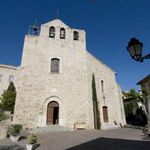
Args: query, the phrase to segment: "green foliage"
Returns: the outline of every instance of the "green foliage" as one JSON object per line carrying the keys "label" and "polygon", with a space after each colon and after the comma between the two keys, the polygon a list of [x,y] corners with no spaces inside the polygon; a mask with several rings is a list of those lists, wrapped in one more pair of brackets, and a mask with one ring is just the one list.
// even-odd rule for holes
{"label": "green foliage", "polygon": [[12,92],[16,91],[15,87],[13,83],[14,82],[10,82],[9,86],[8,87],[7,91],[11,91]]}
{"label": "green foliage", "polygon": [[139,99],[142,103],[146,103],[144,102],[147,101],[147,96],[150,95],[150,94],[146,89],[142,88],[140,94],[138,91],[137,93],[135,89],[132,89],[128,92],[122,92],[126,100],[127,99],[133,99],[139,101]]}
{"label": "green foliage", "polygon": [[140,89],[142,90],[142,97],[144,97],[144,98],[148,96],[149,94],[150,96],[150,93],[144,88]]}
{"label": "green foliage", "polygon": [[23,126],[19,124],[13,124],[12,126],[11,124],[10,130],[10,134],[14,136],[15,136],[19,135],[21,131]]}
{"label": "green foliage", "polygon": [[31,133],[28,137],[28,140],[29,144],[33,144],[37,143],[37,136],[36,135],[32,133],[32,135]]}
{"label": "green foliage", "polygon": [[125,98],[129,98],[136,99],[141,97],[141,96],[138,92],[137,93],[135,89],[132,89],[128,92],[123,92],[123,96],[124,94]]}
{"label": "green foliage", "polygon": [[0,98],[0,110],[1,112],[3,110],[3,106],[1,102],[2,100],[1,96]]}
{"label": "green foliage", "polygon": [[0,105],[1,109],[1,110],[6,111],[11,111],[13,113],[14,112],[14,108],[16,96],[16,90],[14,86],[13,82],[11,82],[7,90],[2,94],[1,101],[1,107]]}
{"label": "green foliage", "polygon": [[100,123],[100,117],[98,105],[97,96],[96,88],[95,81],[95,77],[93,73],[92,78],[92,92],[93,106],[94,119],[94,123],[95,129],[100,129],[101,124]]}
{"label": "green foliage", "polygon": [[130,99],[134,101],[130,101],[129,103],[125,104],[125,108],[124,106],[125,110],[125,114],[127,118],[129,114],[133,113],[133,109],[136,108],[138,108],[137,103],[139,101],[143,102],[141,103],[145,103],[145,102],[147,99],[146,98],[149,94],[143,87],[141,93],[135,91],[137,90],[133,89],[132,89],[128,92],[123,92],[123,94],[126,99]]}
{"label": "green foliage", "polygon": [[125,115],[127,118],[129,114],[133,113],[133,111],[134,107],[135,107],[133,103],[130,103],[126,104],[124,108],[125,108]]}
{"label": "green foliage", "polygon": [[6,119],[7,119],[7,118],[6,114],[2,111],[0,111],[0,122]]}

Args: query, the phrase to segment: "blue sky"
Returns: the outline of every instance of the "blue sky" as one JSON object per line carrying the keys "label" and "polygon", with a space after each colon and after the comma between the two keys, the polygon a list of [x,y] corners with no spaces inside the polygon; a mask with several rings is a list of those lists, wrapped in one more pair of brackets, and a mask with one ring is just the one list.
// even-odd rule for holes
{"label": "blue sky", "polygon": [[150,0],[6,0],[0,2],[0,64],[8,64],[17,66],[20,65],[24,38],[28,31],[28,26],[33,23],[36,18],[39,24],[45,23],[56,18],[57,9],[59,9],[60,15],[60,19],[64,21],[68,25],[73,28],[77,28],[86,30],[87,38],[87,50],[91,52],[95,56],[110,67],[117,72],[117,81],[121,86],[123,90],[128,90],[132,88],[140,88],[135,84],[144,77],[150,74],[150,60],[146,60],[142,63],[138,63],[131,59],[126,49],[128,42],[131,37],[135,37],[142,41],[144,45],[143,53],[145,54],[150,53]]}

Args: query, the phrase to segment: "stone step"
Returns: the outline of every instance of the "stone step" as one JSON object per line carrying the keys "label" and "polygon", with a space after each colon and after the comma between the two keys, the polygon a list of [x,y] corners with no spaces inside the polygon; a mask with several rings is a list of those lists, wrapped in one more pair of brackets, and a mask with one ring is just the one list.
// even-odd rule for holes
{"label": "stone step", "polygon": [[55,132],[61,132],[68,131],[72,131],[72,130],[63,126],[57,125],[49,125],[45,127],[40,127],[32,130],[31,133],[42,133]]}

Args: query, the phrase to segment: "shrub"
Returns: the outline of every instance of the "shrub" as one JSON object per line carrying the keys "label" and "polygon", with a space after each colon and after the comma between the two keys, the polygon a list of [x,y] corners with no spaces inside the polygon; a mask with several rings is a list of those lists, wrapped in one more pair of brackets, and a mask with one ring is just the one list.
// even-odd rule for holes
{"label": "shrub", "polygon": [[7,119],[7,116],[4,112],[0,111],[0,122]]}
{"label": "shrub", "polygon": [[37,143],[37,136],[36,135],[32,133],[32,135],[31,133],[28,137],[28,140],[29,144],[33,144]]}
{"label": "shrub", "polygon": [[6,111],[11,111],[13,114],[14,110],[16,95],[16,90],[14,86],[13,82],[11,82],[8,87],[8,88],[2,95],[2,97],[0,97],[1,102],[0,107],[1,110]]}
{"label": "shrub", "polygon": [[18,124],[13,124],[15,125],[11,125],[10,130],[10,134],[14,136],[15,136],[19,135],[21,130],[22,130],[22,125]]}

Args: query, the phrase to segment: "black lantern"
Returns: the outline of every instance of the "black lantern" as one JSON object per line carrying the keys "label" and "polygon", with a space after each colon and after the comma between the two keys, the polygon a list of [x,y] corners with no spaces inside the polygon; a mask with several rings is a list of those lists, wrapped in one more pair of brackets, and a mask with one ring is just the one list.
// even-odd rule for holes
{"label": "black lantern", "polygon": [[127,49],[131,57],[137,61],[142,61],[141,58],[142,57],[142,53],[143,43],[142,43],[138,40],[135,38],[130,39],[130,42],[128,44],[128,45]]}
{"label": "black lantern", "polygon": [[141,62],[143,62],[143,59],[150,59],[150,54],[146,55],[147,56],[142,57],[142,53],[143,43],[139,41],[139,40],[135,38],[131,38],[128,44],[128,45],[127,49],[131,57],[135,60]]}

